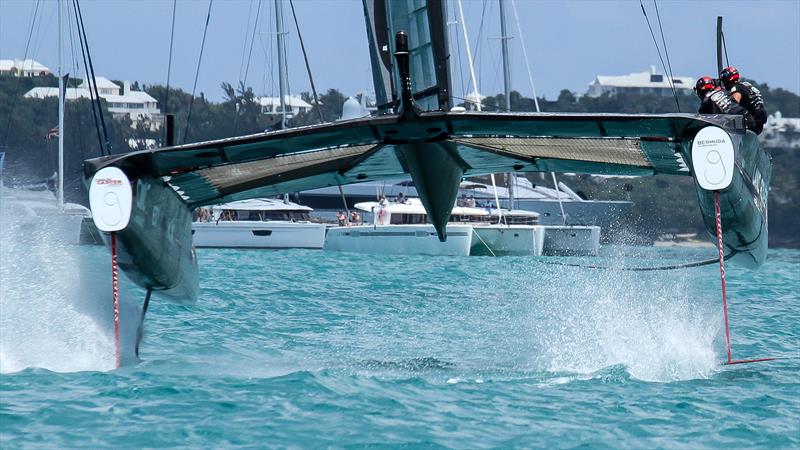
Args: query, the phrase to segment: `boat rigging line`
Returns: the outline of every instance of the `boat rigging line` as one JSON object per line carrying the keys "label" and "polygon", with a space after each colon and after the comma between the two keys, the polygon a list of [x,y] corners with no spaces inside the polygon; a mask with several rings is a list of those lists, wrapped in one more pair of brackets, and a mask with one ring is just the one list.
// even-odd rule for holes
{"label": "boat rigging line", "polygon": [[208,25],[209,25],[211,12],[214,0],[209,0],[209,4],[201,44],[192,91],[189,105],[187,113],[187,118],[182,142],[185,144],[188,138],[192,111],[201,64],[207,35]]}
{"label": "boat rigging line", "polygon": [[[26,42],[25,48],[22,59],[23,63],[23,72],[24,70],[24,63],[27,59],[30,44],[33,33],[35,27],[40,4],[40,0],[37,0],[33,8],[33,11],[30,28]],[[8,145],[8,140],[12,123],[15,116],[15,109],[17,104],[17,100],[20,96],[18,92],[14,95],[12,95],[12,102],[4,136],[2,148],[7,147]],[[21,87],[24,77],[20,76],[17,81],[17,88]]]}
{"label": "boat rigging line", "polygon": [[[94,92],[92,89],[88,89],[95,127],[97,134],[99,148],[101,155],[106,155],[105,148],[103,141],[102,131],[98,117],[97,106],[94,99]],[[86,57],[86,53],[82,36],[78,28],[78,34],[81,51],[87,83],[89,82],[90,75],[88,62]],[[75,0],[73,0],[73,10],[75,17],[77,27],[79,27],[79,18],[77,9],[75,5]]]}
{"label": "boat rigging line", "polygon": [[680,105],[679,99],[676,94],[676,90],[674,86],[674,80],[667,44],[666,44],[659,12],[656,0],[653,0],[662,41],[669,71],[668,76],[669,74],[670,85],[675,96],[676,101],[678,108],[679,113],[681,108]]}
{"label": "boat rigging line", "polygon": [[99,91],[97,87],[96,79],[87,38],[81,10],[79,0],[73,0],[78,28],[79,36],[82,42],[82,51],[84,51],[84,63],[88,62],[88,66],[86,70],[87,77],[90,77],[90,98],[92,89],[94,92],[94,97],[93,101],[95,101],[98,109],[98,114],[102,128],[104,142],[101,146],[101,152],[107,156],[111,154],[111,148],[107,129],[102,110],[102,105],[100,100]]}
{"label": "boat rigging line", "polygon": [[304,41],[299,26],[293,2],[293,0],[289,0],[289,2],[301,47],[307,72],[312,90],[314,101],[321,123],[325,123],[325,119],[318,100],[318,97],[307,54],[304,44]]}
{"label": "boat rigging line", "polygon": [[[247,81],[254,43],[259,21],[262,0],[258,0],[256,15],[253,26],[253,30],[249,44],[249,49],[243,76],[240,68],[240,76],[242,92],[243,97],[247,88]],[[238,120],[240,114],[238,110],[238,99],[234,98],[237,103],[234,113],[233,135],[237,135],[238,129]],[[247,48],[247,42],[246,42],[243,50]],[[248,28],[249,26],[249,19],[248,21]],[[252,2],[250,6],[252,7]]]}
{"label": "boat rigging line", "polygon": [[164,105],[164,113],[166,117],[169,111],[169,104],[168,104],[170,88],[170,81],[172,58],[173,52],[174,34],[175,26],[176,8],[177,0],[173,0],[172,16],[171,21],[170,43],[169,50],[168,63],[166,83],[166,91]]}
{"label": "boat rigging line", "polygon": [[[667,76],[669,76],[669,84],[673,93],[674,98],[679,112],[680,112],[680,103],[674,85],[672,78],[671,71],[667,71],[667,65],[666,65],[656,38],[655,36],[644,6],[642,0],[640,0],[640,6],[647,23],[652,38],[657,51],[664,71]],[[660,25],[660,18],[659,23]],[[666,46],[665,51],[666,53]]]}
{"label": "boat rigging line", "polygon": [[[541,261],[542,263],[552,265],[581,268],[614,271],[632,271],[636,272],[653,271],[664,271],[698,267],[716,264],[720,261],[718,258],[711,259],[681,264],[660,266],[644,267],[624,267],[614,266],[592,265],[551,261]],[[724,260],[728,260],[738,252],[734,251],[724,256]]]}

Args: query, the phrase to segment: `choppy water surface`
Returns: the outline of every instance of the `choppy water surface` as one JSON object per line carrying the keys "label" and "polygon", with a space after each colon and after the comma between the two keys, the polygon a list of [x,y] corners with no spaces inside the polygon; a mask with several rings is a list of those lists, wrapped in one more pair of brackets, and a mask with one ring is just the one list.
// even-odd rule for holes
{"label": "choppy water surface", "polygon": [[[3,447],[302,446],[406,445],[469,448],[494,447],[800,447],[800,300],[800,251],[772,251],[765,267],[755,273],[731,265],[728,272],[734,357],[789,356],[788,360],[725,368],[719,273],[716,266],[668,272],[616,272],[548,265],[535,258],[474,258],[382,257],[307,251],[200,250],[202,293],[196,307],[182,307],[154,299],[148,316],[140,363],[114,370],[106,248],[64,248],[62,257],[100,261],[80,281],[92,287],[61,292],[51,280],[67,284],[75,278],[71,267],[54,267],[53,259],[3,243],[0,354],[0,443]],[[641,265],[714,258],[714,249],[627,248],[610,248],[592,263]],[[123,314],[136,314],[143,292],[127,287]]]}

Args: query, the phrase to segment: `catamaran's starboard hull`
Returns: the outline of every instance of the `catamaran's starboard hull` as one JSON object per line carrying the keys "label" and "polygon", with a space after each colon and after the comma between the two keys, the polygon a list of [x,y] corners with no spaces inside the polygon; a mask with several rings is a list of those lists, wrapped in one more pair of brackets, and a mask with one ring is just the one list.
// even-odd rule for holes
{"label": "catamaran's starboard hull", "polygon": [[221,222],[196,222],[192,224],[194,242],[196,247],[235,248],[287,249],[291,248],[322,249],[324,244],[326,227],[324,224],[308,223],[245,221]]}
{"label": "catamaran's starboard hull", "polygon": [[[765,261],[768,247],[768,219],[767,214],[768,194],[772,168],[771,155],[759,145],[757,136],[748,130],[744,135],[732,135],[736,150],[735,164],[732,181],[727,188],[720,190],[720,204],[723,239],[726,255],[731,255],[731,261],[749,268],[757,268]],[[714,192],[704,189],[696,182],[696,189],[703,218],[712,243],[717,244],[714,196]]]}
{"label": "catamaran's starboard hull", "polygon": [[447,225],[447,240],[441,243],[433,225],[386,225],[384,226],[365,226],[335,227],[328,230],[325,242],[325,250],[373,254],[393,254],[416,255],[449,256],[469,256],[473,235],[473,227],[469,225]]}
{"label": "catamaran's starboard hull", "polygon": [[543,255],[548,256],[597,256],[600,246],[600,235],[601,229],[597,226],[569,226],[549,225],[545,226]]}
{"label": "catamaran's starboard hull", "polygon": [[475,226],[472,244],[471,255],[476,256],[490,255],[499,256],[538,256],[542,255],[545,234],[543,226],[535,225],[489,225],[485,226]]}

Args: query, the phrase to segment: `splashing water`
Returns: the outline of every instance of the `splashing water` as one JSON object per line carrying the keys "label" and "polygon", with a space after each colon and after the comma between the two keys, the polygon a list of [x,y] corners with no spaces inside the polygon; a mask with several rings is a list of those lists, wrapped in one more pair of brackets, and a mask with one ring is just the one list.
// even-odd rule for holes
{"label": "splashing water", "polygon": [[[0,205],[0,328],[0,373],[14,372],[28,368],[41,368],[62,372],[93,370],[108,370],[114,368],[113,305],[109,300],[111,288],[110,261],[106,248],[75,245],[81,217],[54,214],[50,211],[42,215],[30,214],[31,209],[10,190],[4,188]],[[123,328],[125,332],[126,356],[130,353],[133,326],[129,323]],[[134,318],[138,309],[132,304],[122,304],[121,315]],[[49,192],[40,192],[46,197]]]}

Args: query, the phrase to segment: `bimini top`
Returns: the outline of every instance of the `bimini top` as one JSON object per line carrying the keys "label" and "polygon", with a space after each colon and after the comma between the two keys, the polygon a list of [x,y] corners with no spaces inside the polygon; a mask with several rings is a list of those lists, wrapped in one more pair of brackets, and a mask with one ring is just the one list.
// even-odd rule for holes
{"label": "bimini top", "polygon": [[232,210],[241,211],[278,211],[309,212],[314,210],[312,208],[294,203],[276,199],[258,198],[260,199],[251,199],[232,202],[213,206],[216,209]]}
{"label": "bimini top", "polygon": [[[410,198],[404,203],[387,202],[383,207],[388,213],[395,214],[405,214],[428,215],[421,201],[416,198]],[[481,208],[476,208],[456,206],[452,210],[452,215],[467,216],[489,216],[491,211]],[[356,209],[367,212],[375,212],[381,207],[381,203],[372,201],[374,202],[361,202],[354,205]]]}

